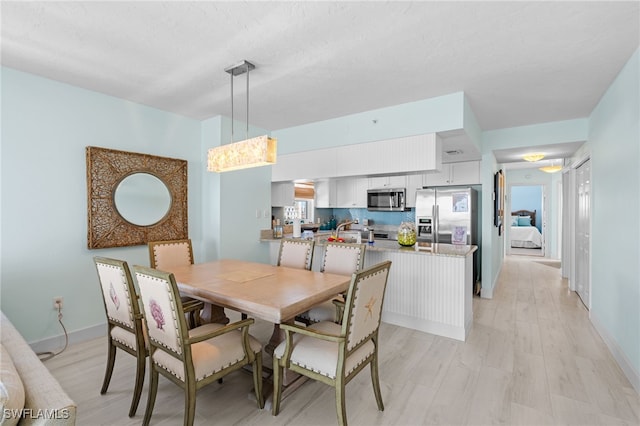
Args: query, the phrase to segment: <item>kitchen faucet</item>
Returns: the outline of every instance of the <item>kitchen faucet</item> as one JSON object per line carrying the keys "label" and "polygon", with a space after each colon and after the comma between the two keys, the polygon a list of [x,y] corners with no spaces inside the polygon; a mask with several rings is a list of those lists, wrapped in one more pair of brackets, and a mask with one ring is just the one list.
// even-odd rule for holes
{"label": "kitchen faucet", "polygon": [[340,229],[352,224],[357,223],[354,221],[348,221],[350,222],[346,222],[339,224],[336,228],[336,239],[339,238],[339,233]]}

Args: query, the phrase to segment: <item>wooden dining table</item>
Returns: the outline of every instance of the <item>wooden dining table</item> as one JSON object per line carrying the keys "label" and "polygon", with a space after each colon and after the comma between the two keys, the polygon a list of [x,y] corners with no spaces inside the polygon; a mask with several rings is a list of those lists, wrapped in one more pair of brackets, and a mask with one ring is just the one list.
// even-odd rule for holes
{"label": "wooden dining table", "polygon": [[273,323],[274,331],[265,349],[271,355],[276,346],[284,339],[279,329],[279,324],[293,321],[296,316],[348,289],[352,276],[318,272],[232,259],[225,259],[209,262],[171,268],[181,294],[187,296],[208,302],[202,316],[204,321],[229,322],[221,308],[228,308]]}

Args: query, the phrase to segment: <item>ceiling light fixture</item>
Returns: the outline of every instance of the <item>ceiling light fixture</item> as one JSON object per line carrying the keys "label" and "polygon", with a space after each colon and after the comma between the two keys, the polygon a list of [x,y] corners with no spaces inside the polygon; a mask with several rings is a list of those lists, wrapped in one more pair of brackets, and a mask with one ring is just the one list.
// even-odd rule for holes
{"label": "ceiling light fixture", "polygon": [[[209,149],[208,154],[208,170],[215,172],[222,172],[274,164],[276,162],[277,140],[266,135],[256,137],[249,139],[249,72],[255,68],[255,65],[245,60],[240,63],[227,68],[224,70],[231,75],[231,143],[214,148]],[[246,73],[246,139],[238,142],[234,142],[234,135],[233,80],[235,76],[240,75]]]}
{"label": "ceiling light fixture", "polygon": [[547,165],[549,166],[540,167],[539,170],[540,170],[547,173],[554,173],[559,171],[562,170],[562,166],[560,165]]}
{"label": "ceiling light fixture", "polygon": [[544,158],[544,154],[540,153],[531,153],[527,154],[524,154],[522,158],[527,161],[532,162],[536,162],[541,160]]}

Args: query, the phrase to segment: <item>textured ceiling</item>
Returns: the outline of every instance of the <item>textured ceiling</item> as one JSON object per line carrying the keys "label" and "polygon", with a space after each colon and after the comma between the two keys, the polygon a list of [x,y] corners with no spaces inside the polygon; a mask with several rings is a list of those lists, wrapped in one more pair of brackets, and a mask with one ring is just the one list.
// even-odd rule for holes
{"label": "textured ceiling", "polygon": [[[230,77],[223,69],[246,58],[258,67],[250,74],[250,123],[270,131],[464,90],[483,130],[586,117],[640,43],[639,2],[184,2],[1,2],[1,57],[2,65],[198,119],[230,114]],[[235,118],[245,118],[245,81],[243,76],[235,78]]]}

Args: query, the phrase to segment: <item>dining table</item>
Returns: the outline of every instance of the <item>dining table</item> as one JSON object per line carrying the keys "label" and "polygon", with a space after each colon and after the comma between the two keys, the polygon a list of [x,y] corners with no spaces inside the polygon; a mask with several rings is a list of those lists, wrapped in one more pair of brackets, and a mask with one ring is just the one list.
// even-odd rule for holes
{"label": "dining table", "polygon": [[[271,356],[278,344],[284,340],[284,334],[279,327],[280,323],[293,323],[296,317],[318,304],[331,299],[347,290],[351,281],[351,276],[306,270],[233,259],[224,259],[202,263],[172,267],[169,272],[173,273],[181,294],[204,301],[206,306],[201,315],[202,321],[228,323],[228,319],[224,313],[224,307],[274,324],[273,333],[264,350]],[[287,386],[288,379],[283,383]]]}

